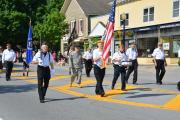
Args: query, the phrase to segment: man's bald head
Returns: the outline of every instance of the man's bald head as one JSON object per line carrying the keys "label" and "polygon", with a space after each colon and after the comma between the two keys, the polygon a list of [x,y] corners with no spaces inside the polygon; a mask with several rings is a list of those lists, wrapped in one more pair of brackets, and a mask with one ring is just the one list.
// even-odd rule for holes
{"label": "man's bald head", "polygon": [[48,46],[47,45],[43,45],[41,46],[42,52],[48,52]]}

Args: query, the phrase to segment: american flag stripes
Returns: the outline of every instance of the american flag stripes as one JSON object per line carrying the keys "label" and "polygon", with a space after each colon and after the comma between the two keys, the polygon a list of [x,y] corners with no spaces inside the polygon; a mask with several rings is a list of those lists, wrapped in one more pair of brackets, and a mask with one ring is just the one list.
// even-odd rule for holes
{"label": "american flag stripes", "polygon": [[111,44],[111,42],[113,38],[114,30],[115,16],[116,2],[116,0],[114,0],[111,10],[108,23],[107,22],[105,34],[103,38],[102,36],[102,40],[104,41],[104,47],[102,55],[103,60],[106,61],[107,60],[109,56],[109,52]]}

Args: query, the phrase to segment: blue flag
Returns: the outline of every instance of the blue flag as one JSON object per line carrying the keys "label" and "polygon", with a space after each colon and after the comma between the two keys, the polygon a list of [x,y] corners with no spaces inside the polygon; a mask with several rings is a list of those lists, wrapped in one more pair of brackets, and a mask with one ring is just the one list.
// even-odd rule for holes
{"label": "blue flag", "polygon": [[26,57],[26,63],[29,64],[31,63],[33,55],[32,52],[32,29],[31,22],[30,22],[28,35],[27,44]]}

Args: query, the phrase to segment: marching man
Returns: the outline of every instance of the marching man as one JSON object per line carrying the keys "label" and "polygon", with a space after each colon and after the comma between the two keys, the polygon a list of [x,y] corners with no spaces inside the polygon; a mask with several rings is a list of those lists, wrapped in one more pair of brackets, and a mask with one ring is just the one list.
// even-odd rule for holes
{"label": "marching man", "polygon": [[97,83],[96,82],[96,87],[95,91],[96,95],[101,95],[102,98],[105,94],[102,83],[103,83],[104,78],[105,74],[105,69],[106,69],[103,63],[102,52],[103,54],[103,43],[102,41],[98,41],[98,45],[97,43],[98,48],[93,51],[93,55],[94,67],[94,73]]}
{"label": "marching man", "polygon": [[70,64],[72,69],[73,75],[72,73],[70,87],[72,87],[72,85],[75,80],[76,77],[77,79],[77,83],[79,86],[80,88],[82,74],[83,64],[82,55],[80,51],[80,47],[79,46],[75,46],[75,50],[72,54],[71,52],[70,59]]}
{"label": "marching man", "polygon": [[121,81],[122,85],[121,90],[125,91],[126,89],[126,80],[125,78],[126,72],[125,68],[127,67],[126,62],[127,64],[127,57],[125,53],[124,48],[121,44],[119,47],[119,51],[114,53],[112,60],[113,61],[114,73],[114,77],[112,83],[112,87],[110,88],[114,89],[116,82],[117,81],[120,74],[121,74]]}
{"label": "marching man", "polygon": [[126,81],[128,84],[128,80],[130,75],[134,70],[133,79],[133,84],[136,84],[137,83],[138,69],[138,61],[137,60],[138,54],[137,50],[136,45],[135,43],[132,43],[130,48],[127,49],[126,54],[128,57],[128,61],[131,61],[133,63],[131,64],[133,65],[129,66],[126,76]]}
{"label": "marching man", "polygon": [[54,64],[53,58],[50,52],[48,52],[48,46],[46,45],[42,45],[41,47],[41,51],[37,52],[33,59],[32,63],[34,64],[38,64],[37,70],[38,84],[38,91],[39,95],[40,103],[44,103],[45,98],[47,89],[49,84],[49,81],[51,77],[51,74],[50,67],[52,71],[55,72],[54,70],[54,66],[53,62]]}
{"label": "marching man", "polygon": [[165,71],[165,66],[167,66],[166,60],[165,57],[165,52],[164,51],[162,42],[159,42],[158,44],[158,48],[157,48],[154,50],[152,55],[154,59],[153,61],[154,61],[156,72],[156,83],[160,85],[162,85],[162,80],[165,74],[166,70]]}
{"label": "marching man", "polygon": [[91,49],[89,49],[84,53],[83,58],[85,62],[85,68],[87,77],[90,77],[90,73],[92,68],[92,62],[93,64],[92,59],[93,57]]}
{"label": "marching man", "polygon": [[6,68],[6,81],[9,81],[11,78],[11,74],[13,66],[14,63],[16,59],[16,55],[13,49],[11,49],[11,44],[7,44],[6,48],[7,47],[8,48],[4,50],[2,56],[2,63],[4,63]]}

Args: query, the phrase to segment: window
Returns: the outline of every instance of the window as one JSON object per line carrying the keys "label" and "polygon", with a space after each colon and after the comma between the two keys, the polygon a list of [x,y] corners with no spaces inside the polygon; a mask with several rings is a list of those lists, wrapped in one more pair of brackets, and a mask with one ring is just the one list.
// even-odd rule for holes
{"label": "window", "polygon": [[[129,14],[127,12],[126,15],[125,26],[128,26],[129,24]],[[122,13],[120,16],[120,25],[122,26],[124,21],[122,19]]]}
{"label": "window", "polygon": [[84,30],[84,22],[81,18],[79,21],[79,33],[82,34],[83,34]]}
{"label": "window", "polygon": [[143,18],[143,22],[154,21],[154,7],[149,7],[151,8],[145,8],[144,11]]}
{"label": "window", "polygon": [[180,0],[173,0],[173,17],[179,17],[180,15]]}
{"label": "window", "polygon": [[73,29],[75,24],[75,21],[71,21],[70,26],[70,31],[71,33]]}

